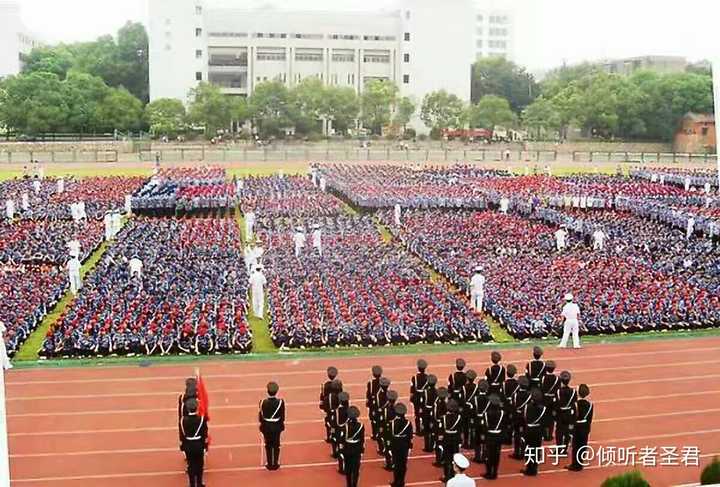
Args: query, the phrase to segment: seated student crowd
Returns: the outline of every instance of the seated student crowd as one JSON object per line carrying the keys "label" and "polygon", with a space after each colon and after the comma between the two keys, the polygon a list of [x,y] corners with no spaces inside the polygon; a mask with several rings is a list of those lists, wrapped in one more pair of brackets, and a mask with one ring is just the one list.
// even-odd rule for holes
{"label": "seated student crowd", "polygon": [[18,264],[0,263],[0,300],[3,310],[1,320],[8,330],[5,336],[6,347],[9,357],[13,356],[28,337],[37,327],[53,306],[61,299],[67,288],[67,277],[60,267],[50,264]]}
{"label": "seated student crowd", "polygon": [[486,341],[490,339],[489,327],[470,310],[461,297],[453,295],[445,285],[431,281],[419,260],[395,245],[387,245],[382,239],[370,217],[337,216],[314,220],[322,231],[322,250],[310,243],[296,249],[292,236],[301,222],[310,227],[310,222],[294,219],[273,221],[261,220],[258,236],[266,250],[263,261],[268,279],[268,300],[273,340],[280,347],[317,347],[343,345],[361,345],[366,346],[424,342]]}
{"label": "seated student crowd", "polygon": [[69,252],[68,243],[74,240],[78,241],[80,245],[79,259],[83,261],[101,244],[103,237],[103,222],[98,220],[91,220],[75,222],[71,220],[19,220],[12,223],[0,222],[0,262],[29,263],[46,263],[63,264],[67,261]]}
{"label": "seated student crowd", "polygon": [[[130,222],[124,231],[123,238],[110,248],[90,275],[74,302],[63,314],[42,344],[41,355],[47,357],[141,354],[169,354],[173,353],[200,354],[250,351],[252,335],[246,321],[247,277],[240,249],[238,228],[233,219],[162,219],[140,218]],[[128,262],[135,258],[142,262],[142,273],[131,274]]]}
{"label": "seated student crowd", "polygon": [[[598,333],[712,326],[720,321],[718,296],[681,275],[667,274],[645,262],[639,261],[632,255],[593,251],[572,235],[565,251],[557,252],[552,235],[556,228],[532,222],[516,216],[487,212],[460,212],[416,211],[407,213],[400,227],[393,225],[392,229],[408,248],[461,288],[466,289],[474,267],[480,264],[487,279],[485,298],[486,308],[516,337],[542,336],[560,331],[559,310],[561,297],[569,291],[575,295],[583,312],[582,328],[584,333]],[[381,214],[387,223],[393,223],[389,210]]]}
{"label": "seated student crowd", "polygon": [[242,186],[239,190],[241,208],[244,213],[253,212],[259,217],[276,218],[285,216],[306,217],[317,217],[337,215],[343,212],[342,201],[322,191],[313,185],[306,177],[298,176],[288,176],[282,177],[277,175],[269,177],[251,177],[242,180]]}

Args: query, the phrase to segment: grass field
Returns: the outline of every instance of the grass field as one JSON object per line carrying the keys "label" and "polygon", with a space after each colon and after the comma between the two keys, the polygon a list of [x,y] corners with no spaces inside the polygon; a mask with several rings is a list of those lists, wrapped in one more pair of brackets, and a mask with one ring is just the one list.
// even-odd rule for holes
{"label": "grass field", "polygon": [[[249,317],[249,322],[254,338],[253,353],[248,355],[232,355],[223,358],[230,360],[252,360],[321,355],[328,354],[353,356],[371,353],[423,353],[450,350],[465,350],[485,346],[477,344],[415,345],[384,347],[371,349],[353,348],[344,348],[321,350],[307,350],[300,352],[279,352],[272,342],[269,332],[269,319],[267,308],[264,319]],[[36,353],[46,332],[72,301],[69,291],[46,317],[38,329],[25,343],[14,360],[21,368],[39,364],[59,366],[95,364],[138,363],[148,362],[148,358],[129,358],[50,361],[38,361]],[[151,176],[154,163],[55,163],[46,165],[45,174],[49,176],[71,175],[77,177],[108,176]],[[309,164],[305,162],[250,162],[246,163],[215,163],[226,168],[229,177],[263,176],[282,172],[287,175],[306,173]],[[720,328],[692,332],[642,333],[623,335],[585,337],[585,341],[590,343],[640,340],[660,337],[709,336],[720,335]],[[554,175],[562,175],[578,173],[601,173],[614,174],[618,163],[575,163],[557,162],[549,164]],[[501,325],[489,317],[488,322],[495,341],[492,345],[505,347],[524,346],[534,342],[514,340]],[[524,174],[526,163],[489,163],[478,163],[478,166],[510,169],[516,174]],[[91,256],[82,267],[83,276],[93,268],[108,247],[104,242]],[[22,165],[0,167],[0,180],[22,176]],[[186,356],[182,357],[153,357],[150,362],[157,363],[205,360],[205,357]],[[239,210],[235,216],[239,226],[243,243],[246,241],[244,220]],[[390,243],[392,236],[387,228],[376,222],[383,240]],[[432,280],[442,282],[456,291],[451,284],[433,270],[428,268]],[[162,165],[175,167],[191,165],[191,163],[173,163]],[[346,204],[346,211],[356,215],[356,210]],[[536,342],[547,343],[553,338]],[[531,171],[535,164],[527,163]],[[626,172],[630,165],[623,165]],[[542,170],[544,162],[537,166]]]}

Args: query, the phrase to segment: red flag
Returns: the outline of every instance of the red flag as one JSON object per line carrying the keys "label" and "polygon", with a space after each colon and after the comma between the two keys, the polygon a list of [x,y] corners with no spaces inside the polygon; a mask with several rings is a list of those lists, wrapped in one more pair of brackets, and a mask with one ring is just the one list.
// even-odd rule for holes
{"label": "red flag", "polygon": [[199,370],[196,370],[197,384],[198,408],[198,415],[205,418],[206,422],[210,420],[209,413],[209,397],[203,380],[200,374]]}

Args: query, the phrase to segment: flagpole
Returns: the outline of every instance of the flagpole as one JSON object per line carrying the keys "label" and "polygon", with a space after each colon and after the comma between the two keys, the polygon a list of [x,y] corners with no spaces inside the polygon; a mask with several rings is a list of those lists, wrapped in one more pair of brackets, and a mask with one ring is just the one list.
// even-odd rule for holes
{"label": "flagpole", "polygon": [[[0,487],[10,487],[9,453],[8,443],[6,412],[5,379],[5,372],[4,367],[0,363]],[[0,340],[4,339],[0,334]]]}

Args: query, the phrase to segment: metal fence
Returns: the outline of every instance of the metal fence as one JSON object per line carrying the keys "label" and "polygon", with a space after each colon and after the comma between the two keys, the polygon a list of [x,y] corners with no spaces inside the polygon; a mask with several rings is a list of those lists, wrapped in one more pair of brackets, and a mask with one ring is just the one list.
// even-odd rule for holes
{"label": "metal fence", "polygon": [[712,162],[716,156],[712,154],[607,152],[581,152],[535,151],[435,148],[405,150],[392,148],[357,148],[294,146],[267,148],[243,147],[190,146],[182,148],[174,147],[151,151],[146,147],[134,152],[125,153],[115,150],[19,151],[0,151],[0,163],[22,164],[35,160],[47,163],[92,162],[153,162],[157,157],[166,162],[180,162],[203,161],[215,162],[306,161],[401,161],[458,162],[533,162],[537,163],[559,161],[587,162],[648,163],[681,164]]}
{"label": "metal fence", "polygon": [[701,153],[651,152],[615,152],[597,151],[584,152],[576,151],[572,153],[572,160],[580,162],[628,162],[640,164],[649,163],[665,163],[670,164],[691,163],[708,163],[714,160],[717,156],[714,154]]}
{"label": "metal fence", "polygon": [[509,153],[499,150],[432,149],[413,149],[407,150],[384,148],[357,149],[341,148],[295,147],[259,149],[255,148],[211,147],[200,146],[183,148],[170,148],[158,150],[142,150],[132,153],[123,153],[115,150],[29,151],[0,151],[0,162],[20,164],[35,160],[46,162],[140,162],[155,161],[156,157],[165,162],[204,161],[222,162],[267,161],[441,161],[455,162],[462,161],[471,162],[480,161],[495,162],[508,161],[549,162],[557,160],[559,154],[555,151],[513,151]]}

